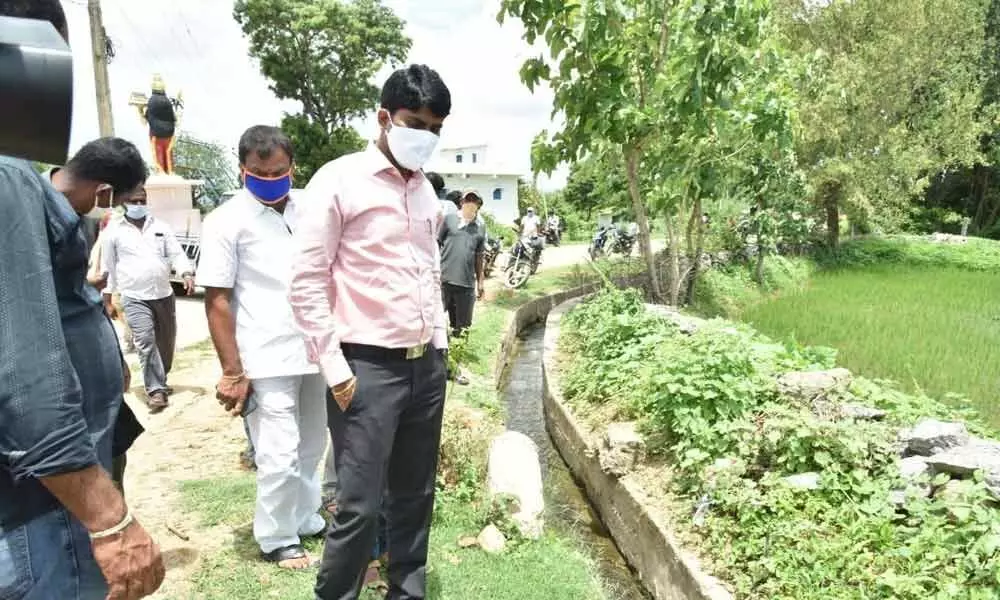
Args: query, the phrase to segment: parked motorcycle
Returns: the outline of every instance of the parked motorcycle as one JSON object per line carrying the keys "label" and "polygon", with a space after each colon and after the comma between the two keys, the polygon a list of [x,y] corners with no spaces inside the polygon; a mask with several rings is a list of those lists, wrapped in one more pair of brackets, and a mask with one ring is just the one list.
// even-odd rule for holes
{"label": "parked motorcycle", "polygon": [[488,237],[485,242],[484,259],[484,274],[486,278],[490,277],[495,267],[496,260],[501,252],[502,247],[501,242],[499,239]]}
{"label": "parked motorcycle", "polygon": [[617,226],[600,227],[592,239],[590,247],[588,251],[592,260],[595,260],[601,256],[606,255],[621,254],[625,256],[631,256],[637,237],[637,233],[633,231],[627,231]]}
{"label": "parked motorcycle", "polygon": [[628,231],[618,228],[610,251],[612,254],[619,253],[627,257],[631,255],[637,238],[637,233],[632,231]]}
{"label": "parked motorcycle", "polygon": [[520,288],[527,282],[531,275],[536,273],[540,263],[540,259],[544,243],[539,236],[533,236],[529,238],[519,238],[511,250],[507,265],[505,269],[505,287],[512,289]]}
{"label": "parked motorcycle", "polygon": [[544,229],[545,241],[547,245],[559,246],[560,243],[559,238],[559,233],[557,229],[551,228]]}
{"label": "parked motorcycle", "polygon": [[588,249],[588,253],[592,261],[595,260],[604,254],[610,229],[606,227],[599,227],[597,231],[593,236],[592,241]]}

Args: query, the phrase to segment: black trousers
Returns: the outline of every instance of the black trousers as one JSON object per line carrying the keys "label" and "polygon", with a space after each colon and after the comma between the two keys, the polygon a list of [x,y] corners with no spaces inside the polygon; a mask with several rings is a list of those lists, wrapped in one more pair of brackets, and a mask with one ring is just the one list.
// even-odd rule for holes
{"label": "black trousers", "polygon": [[347,410],[343,412],[332,398],[328,397],[328,418],[334,444],[338,482],[337,511],[328,532],[315,592],[318,600],[356,600],[359,596],[371,550],[376,539],[379,515],[385,491],[389,587],[388,600],[420,600],[425,598],[428,543],[434,501],[435,481],[446,385],[446,365],[441,353],[429,347],[420,359],[407,360],[402,352],[345,344],[344,353],[357,379],[355,395]]}
{"label": "black trousers", "polygon": [[442,296],[445,309],[448,314],[453,336],[459,336],[472,325],[473,315],[476,298],[476,289],[446,283],[442,283]]}

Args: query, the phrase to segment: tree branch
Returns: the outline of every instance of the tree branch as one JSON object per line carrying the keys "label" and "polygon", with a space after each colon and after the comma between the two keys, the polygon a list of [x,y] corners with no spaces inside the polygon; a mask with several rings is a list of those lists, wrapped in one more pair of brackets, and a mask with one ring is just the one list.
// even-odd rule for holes
{"label": "tree branch", "polygon": [[672,0],[663,0],[663,13],[660,26],[660,35],[654,73],[659,73],[667,53],[669,38],[669,17],[672,6]]}

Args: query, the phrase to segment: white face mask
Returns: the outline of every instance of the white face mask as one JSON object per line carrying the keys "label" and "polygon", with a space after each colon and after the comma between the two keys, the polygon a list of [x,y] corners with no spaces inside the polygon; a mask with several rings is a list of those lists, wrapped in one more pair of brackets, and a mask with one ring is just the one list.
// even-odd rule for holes
{"label": "white face mask", "polygon": [[127,217],[134,220],[140,220],[145,218],[148,214],[148,208],[146,205],[136,204],[124,204],[126,218]]}
{"label": "white face mask", "polygon": [[427,163],[437,146],[439,139],[438,135],[426,130],[414,129],[392,123],[386,133],[389,150],[398,164],[404,168],[413,171],[419,170]]}
{"label": "white face mask", "polygon": [[100,190],[95,196],[95,204],[93,208],[87,212],[85,216],[89,218],[100,220],[104,218],[110,212],[114,202],[114,193],[112,189],[109,198],[109,206],[105,207],[100,206],[100,193],[105,190]]}

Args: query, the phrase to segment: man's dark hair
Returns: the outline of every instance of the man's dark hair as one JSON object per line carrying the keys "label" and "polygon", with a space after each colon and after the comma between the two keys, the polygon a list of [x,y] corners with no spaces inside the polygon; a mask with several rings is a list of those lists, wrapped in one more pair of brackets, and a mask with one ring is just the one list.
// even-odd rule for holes
{"label": "man's dark hair", "polygon": [[445,199],[452,202],[456,207],[460,208],[462,199],[462,193],[457,190],[453,190],[447,194]]}
{"label": "man's dark hair", "polygon": [[441,194],[445,187],[445,183],[443,177],[439,174],[435,172],[427,172],[425,175],[426,179],[430,182],[434,190],[435,194],[441,197]]}
{"label": "man's dark hair", "polygon": [[478,194],[468,193],[462,197],[461,202],[463,205],[467,203],[476,203],[479,207],[483,207],[483,200]]}
{"label": "man's dark hair", "polygon": [[104,137],[87,143],[75,154],[65,167],[74,178],[111,184],[115,194],[122,194],[132,191],[146,180],[148,173],[145,163],[137,148],[129,141],[115,137]]}
{"label": "man's dark hair", "polygon": [[240,164],[244,164],[251,153],[262,159],[268,159],[276,149],[281,149],[287,154],[290,160],[294,161],[294,152],[291,140],[280,128],[266,125],[257,125],[246,130],[240,139],[238,149],[238,156]]}
{"label": "man's dark hair", "polygon": [[0,16],[49,21],[60,33],[65,35],[68,31],[66,17],[59,0],[0,0]]}
{"label": "man's dark hair", "polygon": [[450,91],[437,72],[424,65],[412,65],[396,71],[386,80],[381,93],[381,106],[392,114],[401,109],[417,111],[426,106],[436,117],[443,118],[450,114],[451,106],[451,98]]}

